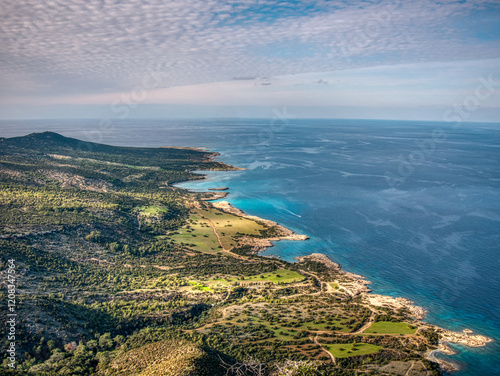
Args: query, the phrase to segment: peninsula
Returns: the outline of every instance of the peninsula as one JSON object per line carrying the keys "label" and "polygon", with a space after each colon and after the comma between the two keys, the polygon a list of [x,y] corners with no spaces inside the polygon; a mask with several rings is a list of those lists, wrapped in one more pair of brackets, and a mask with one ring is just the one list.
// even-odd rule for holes
{"label": "peninsula", "polygon": [[[281,239],[304,241],[308,236],[297,234],[274,222],[245,214],[225,201],[214,203],[210,201],[227,195],[225,187],[209,192],[192,192],[172,186],[177,182],[204,178],[194,170],[232,170],[237,168],[213,160],[215,153],[193,148],[124,148],[85,142],[50,132],[0,140],[0,269],[4,277],[12,264],[15,268],[16,320],[15,363],[9,362],[5,351],[0,373],[7,375],[170,375],[174,376],[261,375],[410,375],[419,376],[438,375],[454,366],[435,357],[436,351],[451,352],[446,344],[451,342],[484,347],[491,339],[468,331],[453,333],[424,322],[425,311],[406,299],[372,294],[365,278],[345,271],[325,255],[318,253],[300,257],[295,264],[258,254]],[[2,325],[0,336],[3,350],[9,347],[7,328]],[[2,302],[6,302],[10,293],[2,278]],[[5,310],[0,313],[5,323],[8,315]]]}

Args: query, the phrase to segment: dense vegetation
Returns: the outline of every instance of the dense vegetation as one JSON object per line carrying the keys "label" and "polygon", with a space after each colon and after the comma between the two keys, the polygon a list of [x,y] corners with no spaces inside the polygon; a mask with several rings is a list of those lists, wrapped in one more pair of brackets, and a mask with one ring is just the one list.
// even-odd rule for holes
{"label": "dense vegetation", "polygon": [[[335,273],[316,261],[293,264],[252,254],[252,246],[239,243],[245,237],[261,238],[278,234],[277,228],[219,211],[196,194],[172,187],[172,182],[201,178],[192,170],[229,169],[233,167],[211,160],[214,154],[191,149],[115,147],[83,142],[47,132],[18,138],[0,139],[0,267],[2,278],[1,302],[7,302],[6,270],[12,258],[16,262],[16,323],[17,369],[11,369],[5,355],[0,373],[8,375],[206,375],[242,374],[255,375],[354,375],[360,373],[377,374],[384,365],[399,362],[418,375],[439,374],[434,365],[424,360],[421,355],[437,341],[432,329],[415,331],[403,313],[369,307],[352,297],[326,289],[326,283],[335,280]],[[0,342],[2,349],[8,347],[7,326],[1,325]],[[372,319],[378,324],[371,333],[356,333]],[[7,322],[7,309],[1,309],[0,320]],[[336,353],[336,365],[329,357]]]}

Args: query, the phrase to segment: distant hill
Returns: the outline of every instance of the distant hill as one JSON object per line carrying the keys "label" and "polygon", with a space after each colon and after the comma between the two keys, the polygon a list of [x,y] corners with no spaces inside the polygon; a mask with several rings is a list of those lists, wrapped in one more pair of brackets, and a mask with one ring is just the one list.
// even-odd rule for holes
{"label": "distant hill", "polygon": [[41,149],[51,147],[72,147],[76,148],[80,144],[84,143],[83,141],[63,136],[57,133],[46,131],[46,132],[27,134],[29,135],[9,138],[0,138],[1,146],[12,147],[18,147],[26,149]]}
{"label": "distant hill", "polygon": [[229,167],[219,162],[211,162],[210,159],[217,154],[188,148],[149,148],[113,146],[83,141],[63,136],[53,132],[43,132],[41,133],[33,133],[22,137],[0,138],[0,155],[15,153],[22,151],[38,155],[42,154],[61,154],[68,157],[90,158],[134,165],[154,165],[166,169],[181,170],[202,168],[201,164],[209,162],[205,169],[220,168],[226,169]]}
{"label": "distant hill", "polygon": [[48,183],[56,181],[66,186],[89,186],[88,181],[80,184],[85,178],[92,179],[96,189],[101,190],[105,187],[109,188],[139,187],[150,190],[179,181],[202,178],[199,174],[190,172],[196,170],[229,170],[235,168],[212,160],[216,153],[186,148],[142,148],[113,146],[82,141],[52,132],[31,133],[22,137],[0,138],[0,179],[4,181],[14,178],[18,182],[22,181],[31,185],[35,182],[44,182]]}

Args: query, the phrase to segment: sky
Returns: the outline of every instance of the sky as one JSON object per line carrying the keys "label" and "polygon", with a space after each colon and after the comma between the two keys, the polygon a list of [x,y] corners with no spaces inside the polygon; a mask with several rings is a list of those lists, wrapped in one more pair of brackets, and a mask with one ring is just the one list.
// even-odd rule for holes
{"label": "sky", "polygon": [[298,118],[360,118],[450,121],[454,120],[500,122],[500,1],[369,0],[365,1],[338,0],[240,0],[2,0],[0,15],[0,119],[111,118],[269,117],[273,112],[284,111]]}

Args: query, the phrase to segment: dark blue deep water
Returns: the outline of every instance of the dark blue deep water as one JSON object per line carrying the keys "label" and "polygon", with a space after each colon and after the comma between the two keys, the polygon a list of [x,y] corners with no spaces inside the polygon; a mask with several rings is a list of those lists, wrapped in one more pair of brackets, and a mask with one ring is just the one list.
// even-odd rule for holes
{"label": "dark blue deep water", "polygon": [[246,168],[245,171],[210,173],[207,181],[181,184],[191,189],[225,186],[230,188],[227,200],[249,213],[271,219],[312,238],[305,242],[279,242],[267,252],[291,261],[296,256],[320,251],[327,254],[349,271],[364,275],[373,282],[372,288],[376,293],[407,297],[429,310],[427,321],[452,330],[470,329],[494,338],[496,342],[479,349],[456,347],[460,354],[450,357],[463,368],[456,376],[499,375],[500,349],[500,124],[463,124],[457,128],[447,123],[350,120],[288,120],[276,118],[254,120],[131,120],[113,123],[111,127],[100,127],[97,120],[88,121],[0,122],[0,136],[15,136],[43,130],[50,130],[81,139],[118,145],[141,146],[187,146],[206,147],[222,154],[218,160]]}

